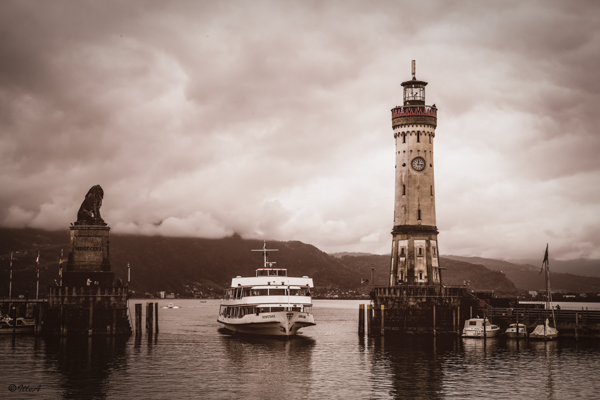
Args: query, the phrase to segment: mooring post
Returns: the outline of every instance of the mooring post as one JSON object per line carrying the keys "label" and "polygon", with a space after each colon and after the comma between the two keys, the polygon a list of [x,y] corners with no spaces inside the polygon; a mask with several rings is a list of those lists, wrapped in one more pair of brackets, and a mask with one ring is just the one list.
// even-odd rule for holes
{"label": "mooring post", "polygon": [[359,309],[358,328],[358,334],[360,335],[364,335],[364,304],[359,304]]}
{"label": "mooring post", "polygon": [[147,332],[149,336],[152,336],[153,332],[153,304],[154,303],[151,302],[147,303]]}
{"label": "mooring post", "polygon": [[453,318],[452,316],[453,324],[453,332],[456,332],[456,310],[453,310]]}
{"label": "mooring post", "polygon": [[94,302],[92,301],[90,302],[89,315],[88,334],[88,336],[91,336],[93,332],[93,318],[94,306]]}
{"label": "mooring post", "polygon": [[384,336],[384,328],[385,324],[384,321],[385,307],[382,303],[381,308],[381,335]]}
{"label": "mooring post", "polygon": [[472,306],[470,306],[470,317],[468,318],[472,319],[473,318],[472,313]]}
{"label": "mooring post", "polygon": [[142,318],[142,305],[141,303],[137,303],[136,305],[135,303],[135,333],[136,337],[141,336]]}
{"label": "mooring post", "polygon": [[366,332],[368,336],[370,334],[372,319],[372,306],[373,305],[369,304],[367,306],[367,323]]}
{"label": "mooring post", "polygon": [[519,322],[519,314],[517,310],[516,317],[516,335],[518,341],[520,337]]}
{"label": "mooring post", "polygon": [[433,305],[433,335],[435,338],[436,334],[436,307],[434,303]]}
{"label": "mooring post", "polygon": [[461,328],[460,310],[460,304],[457,309],[456,326],[457,324],[457,332],[459,332]]}
{"label": "mooring post", "polygon": [[483,333],[483,337],[485,341],[486,339],[486,332],[487,318],[487,314],[485,310],[484,311],[484,319],[483,326],[484,326]]}
{"label": "mooring post", "polygon": [[12,306],[13,314],[13,335],[16,334],[17,318],[17,310],[15,305]]}
{"label": "mooring post", "polygon": [[579,315],[580,314],[576,313],[575,330],[575,337],[577,341],[578,338],[578,327]]}
{"label": "mooring post", "polygon": [[155,305],[155,331],[157,335],[159,331],[158,308],[158,302],[156,302]]}

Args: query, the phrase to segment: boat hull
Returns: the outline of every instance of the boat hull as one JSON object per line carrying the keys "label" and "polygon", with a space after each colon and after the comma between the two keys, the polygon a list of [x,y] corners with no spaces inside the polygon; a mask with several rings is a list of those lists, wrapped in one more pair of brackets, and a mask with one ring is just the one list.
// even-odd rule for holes
{"label": "boat hull", "polygon": [[[484,333],[483,329],[463,329],[463,332],[462,337],[469,337],[482,338],[484,337]],[[494,337],[498,334],[499,330],[500,329],[486,329],[485,333],[485,337],[488,338]]]}
{"label": "boat hull", "polygon": [[10,318],[8,321],[4,320],[0,322],[0,335],[5,334],[11,334],[15,333],[20,334],[29,334],[34,333],[35,324],[33,320],[29,320],[22,318],[17,318],[17,324],[16,328],[12,326],[12,321]]}
{"label": "boat hull", "polygon": [[241,318],[228,318],[221,316],[216,320],[226,328],[231,331],[246,334],[281,336],[294,336],[301,328],[315,325],[313,315],[308,313],[293,311],[280,311],[278,312],[272,312],[248,315]]}

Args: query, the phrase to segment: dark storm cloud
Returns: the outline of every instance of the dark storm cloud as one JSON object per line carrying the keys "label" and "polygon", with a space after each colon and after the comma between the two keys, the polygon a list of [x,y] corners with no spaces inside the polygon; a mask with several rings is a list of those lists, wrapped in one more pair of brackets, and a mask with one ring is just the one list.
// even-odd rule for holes
{"label": "dark storm cloud", "polygon": [[[552,239],[565,256],[599,256],[597,235],[599,171],[597,119],[600,26],[596,2],[527,2],[289,2],[3,2],[0,6],[0,179],[0,223],[6,226],[33,226],[59,230],[73,220],[84,195],[92,185],[101,184],[106,193],[102,214],[117,232],[218,237],[236,232],[246,236],[310,242],[327,251],[339,250],[387,252],[393,211],[393,143],[388,110],[401,102],[400,82],[410,78],[410,59],[417,59],[417,76],[430,82],[426,98],[440,108],[436,147],[436,186],[441,248],[446,253],[502,257],[504,247],[514,249],[508,257],[527,256],[532,236],[543,242]],[[552,237],[568,225],[573,232],[568,238]]]}

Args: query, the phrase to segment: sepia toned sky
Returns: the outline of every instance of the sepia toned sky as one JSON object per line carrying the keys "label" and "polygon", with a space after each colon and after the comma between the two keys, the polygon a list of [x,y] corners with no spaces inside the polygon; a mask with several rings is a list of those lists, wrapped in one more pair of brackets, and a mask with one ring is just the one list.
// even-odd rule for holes
{"label": "sepia toned sky", "polygon": [[328,252],[390,252],[394,194],[394,145],[390,109],[402,103],[401,82],[410,79],[411,59],[417,61],[417,78],[428,81],[426,100],[439,108],[434,147],[437,213],[440,253],[495,258],[541,258],[547,242],[553,258],[600,258],[600,3],[593,1],[237,1],[2,1],[0,10],[0,226],[67,229],[91,185],[101,184],[105,192],[101,214],[115,233],[221,238],[236,233],[246,238],[304,241]]}

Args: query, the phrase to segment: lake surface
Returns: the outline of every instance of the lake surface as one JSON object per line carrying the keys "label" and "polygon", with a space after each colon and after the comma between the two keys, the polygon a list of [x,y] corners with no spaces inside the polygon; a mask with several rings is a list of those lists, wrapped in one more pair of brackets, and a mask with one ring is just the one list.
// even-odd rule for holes
{"label": "lake surface", "polygon": [[[476,339],[415,337],[401,339],[390,337],[359,337],[357,333],[358,305],[361,301],[335,300],[315,300],[313,310],[318,326],[301,329],[302,335],[289,339],[252,337],[226,334],[216,321],[219,300],[159,300],[160,308],[172,302],[182,308],[159,310],[160,332],[149,341],[145,333],[140,342],[135,339],[85,338],[41,338],[4,335],[0,337],[0,399],[228,399],[454,399],[477,398],[502,399],[553,399],[600,398],[600,385],[596,377],[600,367],[600,340],[590,341],[561,340],[556,342],[520,342],[497,338],[485,340]],[[9,392],[9,384],[38,390],[31,392]],[[130,309],[136,303],[146,304],[140,300],[130,300]]]}

